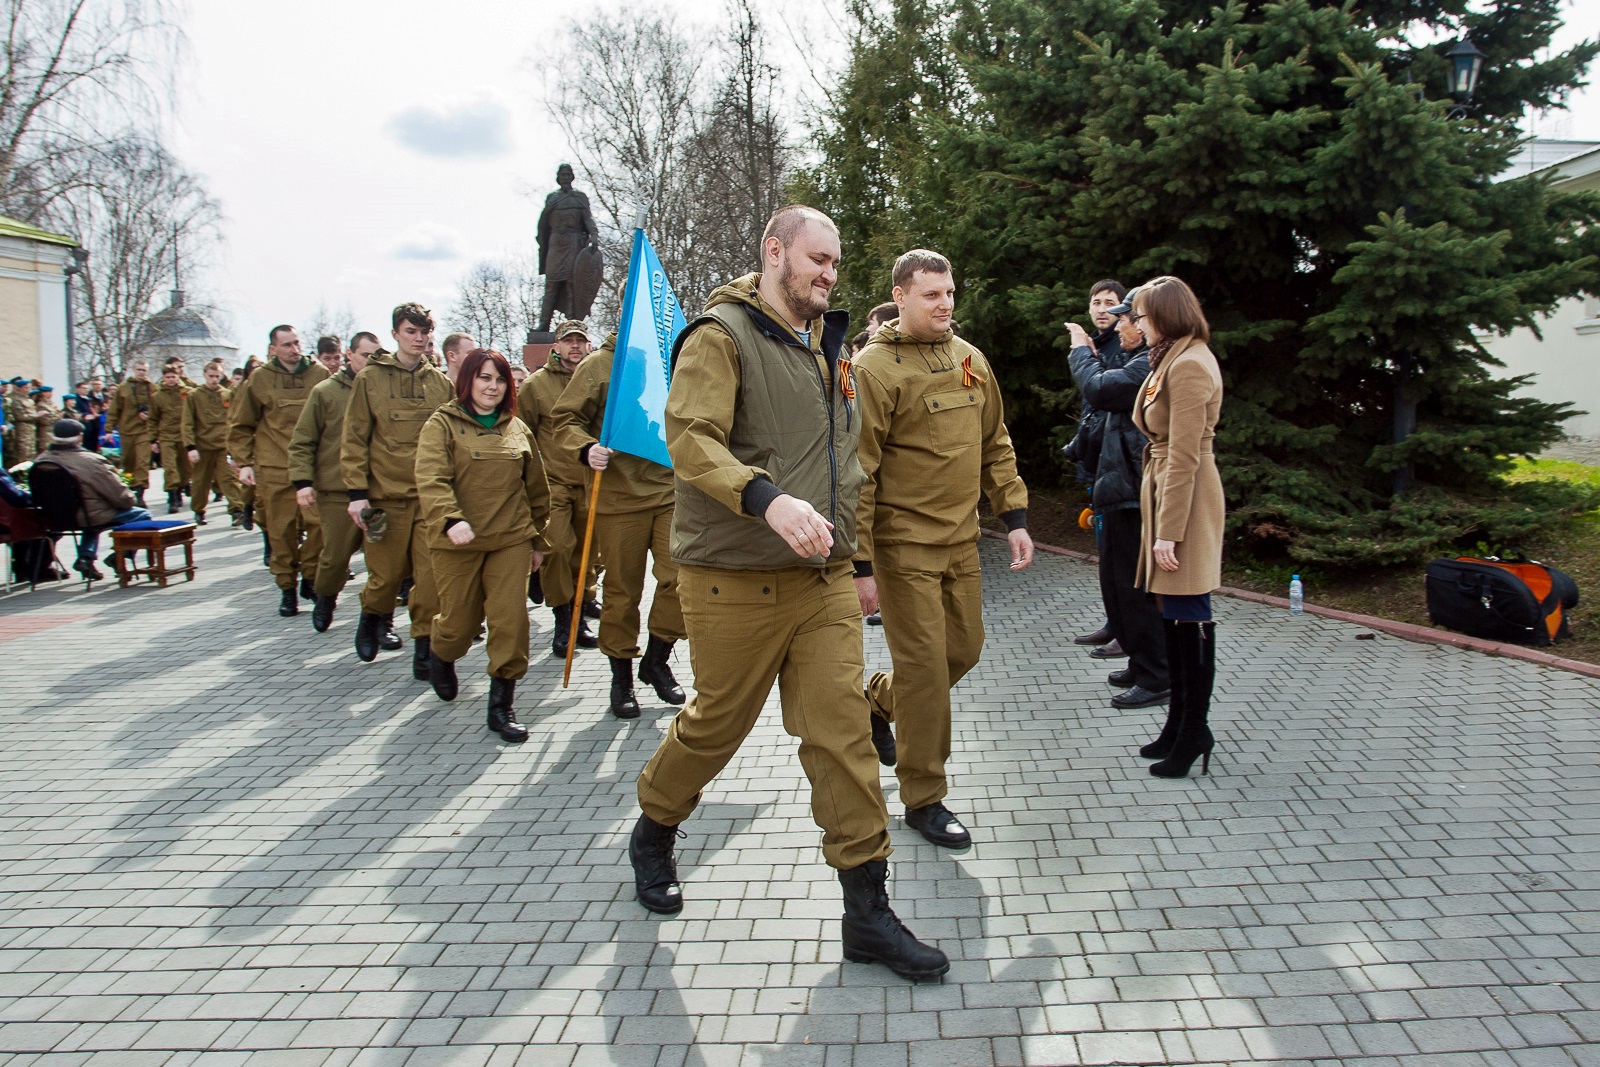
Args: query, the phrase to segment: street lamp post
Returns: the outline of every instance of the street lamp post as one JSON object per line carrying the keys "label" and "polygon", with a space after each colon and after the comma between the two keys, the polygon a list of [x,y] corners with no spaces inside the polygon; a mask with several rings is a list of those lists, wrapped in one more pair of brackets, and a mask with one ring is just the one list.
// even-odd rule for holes
{"label": "street lamp post", "polygon": [[1472,99],[1482,68],[1485,56],[1471,41],[1469,37],[1464,37],[1445,54],[1451,63],[1450,94],[1456,103],[1448,112],[1448,117],[1455,120],[1465,119],[1472,109]]}

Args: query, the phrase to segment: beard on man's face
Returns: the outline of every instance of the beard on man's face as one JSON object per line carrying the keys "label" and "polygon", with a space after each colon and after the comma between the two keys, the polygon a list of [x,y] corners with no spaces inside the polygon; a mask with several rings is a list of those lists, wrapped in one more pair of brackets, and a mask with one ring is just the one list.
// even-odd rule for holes
{"label": "beard on man's face", "polygon": [[827,311],[828,305],[826,296],[818,295],[809,280],[802,280],[785,258],[779,277],[779,286],[791,314],[800,319],[808,321],[817,317]]}

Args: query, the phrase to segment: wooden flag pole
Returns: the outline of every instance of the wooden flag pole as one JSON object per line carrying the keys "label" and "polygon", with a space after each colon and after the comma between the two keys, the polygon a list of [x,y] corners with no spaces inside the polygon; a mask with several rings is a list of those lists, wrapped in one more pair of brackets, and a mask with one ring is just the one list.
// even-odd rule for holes
{"label": "wooden flag pole", "polygon": [[583,615],[583,597],[592,542],[600,484],[604,470],[595,470],[589,496],[589,504],[576,587],[573,596],[569,638],[564,669],[563,688],[569,687],[572,662],[577,645],[577,636]]}

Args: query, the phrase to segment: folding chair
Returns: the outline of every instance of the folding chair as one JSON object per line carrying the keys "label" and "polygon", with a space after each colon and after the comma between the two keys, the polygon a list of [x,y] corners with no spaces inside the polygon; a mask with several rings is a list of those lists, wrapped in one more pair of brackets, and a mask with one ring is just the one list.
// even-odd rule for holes
{"label": "folding chair", "polygon": [[[67,470],[55,463],[35,463],[29,471],[29,489],[36,505],[43,513],[47,529],[48,557],[55,566],[61,565],[55,549],[55,539],[64,536],[71,536],[74,544],[74,559],[79,557],[83,537],[94,529],[80,524],[77,518],[82,511],[82,496],[78,483]],[[36,587],[45,553],[40,553],[32,578]],[[85,591],[89,587],[93,579],[85,578]]]}

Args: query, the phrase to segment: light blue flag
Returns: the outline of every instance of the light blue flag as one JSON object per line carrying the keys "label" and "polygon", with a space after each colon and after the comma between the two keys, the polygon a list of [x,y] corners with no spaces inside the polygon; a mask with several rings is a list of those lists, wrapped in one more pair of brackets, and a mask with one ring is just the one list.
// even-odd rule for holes
{"label": "light blue flag", "polygon": [[673,346],[687,323],[666,278],[658,256],[641,228],[635,230],[600,444],[671,468],[665,437],[664,413],[670,380],[670,359]]}

